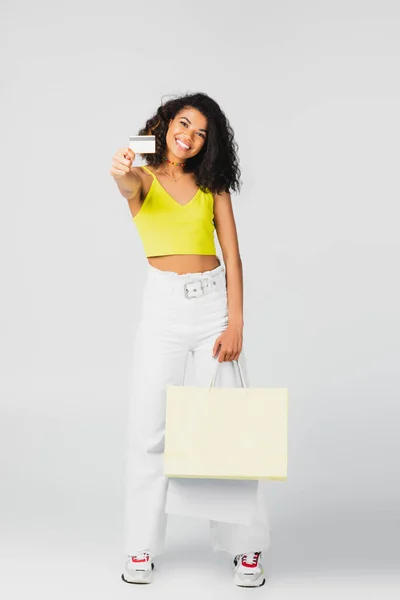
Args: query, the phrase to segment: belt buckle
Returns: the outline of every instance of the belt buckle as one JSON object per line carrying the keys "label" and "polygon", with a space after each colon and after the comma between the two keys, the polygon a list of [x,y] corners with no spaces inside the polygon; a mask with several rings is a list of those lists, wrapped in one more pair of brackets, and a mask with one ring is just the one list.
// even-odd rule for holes
{"label": "belt buckle", "polygon": [[[198,297],[204,294],[204,290],[203,281],[201,280],[194,280],[196,281],[191,281],[184,284],[184,291],[185,297],[189,299],[189,298]],[[193,295],[189,295],[190,291],[197,292],[198,292],[198,288],[200,285],[201,293],[196,293]],[[187,286],[191,284],[198,286],[196,287],[191,290],[189,290]]]}

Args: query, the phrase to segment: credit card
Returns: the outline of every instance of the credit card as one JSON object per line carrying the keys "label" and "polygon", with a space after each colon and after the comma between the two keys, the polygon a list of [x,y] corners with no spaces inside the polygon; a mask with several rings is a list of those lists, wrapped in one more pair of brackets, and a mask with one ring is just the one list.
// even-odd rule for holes
{"label": "credit card", "polygon": [[129,136],[129,148],[133,150],[135,153],[155,153],[155,135],[144,135],[142,136]]}

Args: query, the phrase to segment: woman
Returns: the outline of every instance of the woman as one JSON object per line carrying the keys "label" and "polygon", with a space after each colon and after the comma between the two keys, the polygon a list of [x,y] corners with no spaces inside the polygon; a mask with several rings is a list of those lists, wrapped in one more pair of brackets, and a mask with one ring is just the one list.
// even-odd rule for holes
{"label": "woman", "polygon": [[[141,316],[134,344],[133,375],[128,424],[126,522],[125,550],[128,557],[122,577],[127,583],[149,583],[153,580],[154,556],[163,552],[166,527],[167,487],[180,484],[163,476],[163,464],[166,385],[183,385],[188,353],[192,352],[196,384],[202,386],[208,385],[215,371],[216,361],[230,363],[227,385],[236,386],[232,361],[237,361],[242,351],[243,331],[243,286],[242,267],[230,193],[240,189],[240,174],[233,132],[227,119],[217,103],[206,94],[199,93],[175,98],[160,106],[138,134],[156,136],[156,152],[142,155],[148,165],[141,167],[131,167],[136,154],[129,148],[121,148],[113,158],[111,171],[120,192],[127,200],[148,260],[147,280],[142,298]],[[260,553],[269,546],[269,526],[264,499],[259,489],[253,486],[251,500],[239,508],[239,496],[225,483],[207,491],[206,501],[214,550],[225,550],[233,555],[235,585],[256,587],[266,583]],[[205,489],[206,483],[198,481],[192,501],[188,491],[186,497],[188,514],[200,516],[190,512]],[[213,231],[217,233],[226,267],[222,265],[216,254]],[[225,488],[227,491],[224,515],[219,516],[215,493],[220,501]]]}

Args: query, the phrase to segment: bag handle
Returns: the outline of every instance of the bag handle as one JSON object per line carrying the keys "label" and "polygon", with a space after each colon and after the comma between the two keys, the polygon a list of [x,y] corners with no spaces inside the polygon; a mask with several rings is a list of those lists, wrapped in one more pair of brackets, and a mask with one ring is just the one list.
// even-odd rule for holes
{"label": "bag handle", "polygon": [[[236,362],[238,367],[241,381],[243,389],[248,387],[245,383],[244,379],[243,374],[239,360],[236,360],[231,362]],[[214,385],[221,362],[217,360],[217,366],[208,391],[210,392],[211,388],[215,386]]]}

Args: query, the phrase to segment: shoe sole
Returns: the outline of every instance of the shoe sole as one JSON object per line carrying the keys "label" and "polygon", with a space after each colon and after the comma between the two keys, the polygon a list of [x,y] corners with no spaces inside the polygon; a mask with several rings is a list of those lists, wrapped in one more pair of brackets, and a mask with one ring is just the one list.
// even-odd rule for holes
{"label": "shoe sole", "polygon": [[241,587],[260,587],[264,585],[267,579],[263,576],[262,582],[260,584],[260,579],[256,581],[248,581],[248,583],[243,583],[243,581],[236,576],[234,578],[234,582],[236,586]]}
{"label": "shoe sole", "polygon": [[124,582],[130,584],[148,584],[152,582],[153,582],[153,575],[154,565],[152,562],[152,570],[148,572],[148,575],[138,575],[138,578],[135,580],[127,580],[124,575],[124,573],[121,574],[121,577]]}

